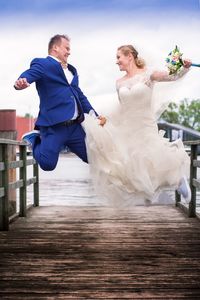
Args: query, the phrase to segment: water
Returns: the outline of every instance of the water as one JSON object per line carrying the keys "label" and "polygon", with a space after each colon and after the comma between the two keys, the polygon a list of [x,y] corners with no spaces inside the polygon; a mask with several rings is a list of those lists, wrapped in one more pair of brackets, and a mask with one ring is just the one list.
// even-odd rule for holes
{"label": "water", "polygon": [[[56,169],[52,171],[47,171],[39,170],[39,180],[40,184],[39,189],[40,201],[40,205],[44,206],[49,205],[67,205],[74,206],[101,205],[101,201],[97,199],[90,178],[89,166],[73,154],[61,154],[57,165]],[[31,202],[32,194],[32,186],[30,186],[28,192],[29,203]],[[31,170],[29,170],[28,173],[31,178]]]}
{"label": "water", "polygon": [[[39,191],[40,205],[43,206],[53,205],[82,206],[105,206],[107,203],[102,199],[97,197],[93,188],[90,176],[89,165],[81,161],[79,158],[72,154],[61,154],[56,168],[55,170],[48,172],[40,169],[39,172]],[[175,197],[174,191],[166,190],[166,193],[162,194],[160,201],[159,200],[160,204],[174,204]],[[28,203],[33,203],[33,187],[32,185],[28,187]],[[32,165],[28,169],[28,178],[32,177]],[[200,211],[200,198],[198,192],[197,211]]]}

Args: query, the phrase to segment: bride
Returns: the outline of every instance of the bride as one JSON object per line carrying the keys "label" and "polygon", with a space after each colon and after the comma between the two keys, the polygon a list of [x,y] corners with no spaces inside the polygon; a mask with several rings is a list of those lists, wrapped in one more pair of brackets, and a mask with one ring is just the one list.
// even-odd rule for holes
{"label": "bride", "polygon": [[184,66],[178,74],[174,75],[169,75],[167,71],[150,71],[146,66],[144,61],[139,57],[136,49],[131,45],[125,45],[117,48],[117,61],[120,71],[125,71],[125,75],[121,78],[117,80],[116,84],[119,101],[119,107],[107,117],[107,123],[103,126],[99,126],[98,120],[92,115],[85,115],[84,127],[86,132],[86,141],[92,179],[96,188],[98,193],[104,196],[109,200],[116,202],[130,201],[135,204],[145,200],[155,201],[162,190],[167,187],[178,190],[183,196],[187,202],[190,201],[191,194],[189,186],[186,178],[189,171],[189,158],[184,149],[182,141],[169,142],[158,130],[152,94],[155,82],[176,80],[184,75],[189,69],[191,62],[187,60],[184,61]]}

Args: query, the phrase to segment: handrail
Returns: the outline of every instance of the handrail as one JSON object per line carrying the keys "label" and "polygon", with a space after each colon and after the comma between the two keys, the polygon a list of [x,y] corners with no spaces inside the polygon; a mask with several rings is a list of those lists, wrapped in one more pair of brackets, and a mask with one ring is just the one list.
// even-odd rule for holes
{"label": "handrail", "polygon": [[184,141],[195,140],[199,140],[200,138],[200,132],[191,128],[186,127],[182,125],[173,123],[169,123],[163,120],[160,120],[158,123],[158,128],[160,129],[164,129],[166,132],[166,137],[170,139],[171,142],[172,138],[172,131],[174,130],[178,132],[182,132],[182,140]]}
{"label": "handrail", "polygon": [[175,198],[176,200],[176,205],[184,210],[188,215],[188,217],[195,217],[197,216],[196,209],[196,201],[197,189],[200,189],[200,179],[197,179],[197,170],[200,166],[200,162],[198,159],[198,145],[200,145],[200,140],[194,140],[192,141],[184,141],[184,145],[190,146],[190,180],[191,196],[191,200],[189,204],[189,208],[185,208],[187,207],[181,203],[181,196],[176,192]]}
{"label": "handrail", "polygon": [[[27,208],[27,186],[33,183],[33,206],[39,206],[39,170],[38,165],[34,159],[27,159],[27,152],[26,143],[12,140],[8,139],[0,139],[0,230],[9,230],[9,224],[13,218],[18,217],[26,217]],[[17,189],[20,188],[19,197],[19,213],[16,213],[9,217],[9,197],[11,189]],[[14,182],[10,182],[9,177],[9,170],[19,168],[19,180]],[[10,161],[12,160],[9,156],[9,147],[15,147],[15,154],[17,146],[19,149],[19,160]],[[33,177],[27,180],[27,166],[33,165]]]}

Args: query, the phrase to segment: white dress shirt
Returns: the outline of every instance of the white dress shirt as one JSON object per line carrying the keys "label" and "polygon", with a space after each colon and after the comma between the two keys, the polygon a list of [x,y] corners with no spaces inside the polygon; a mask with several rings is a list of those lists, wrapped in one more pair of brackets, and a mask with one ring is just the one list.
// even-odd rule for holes
{"label": "white dress shirt", "polygon": [[[71,71],[67,68],[65,69],[63,68],[64,73],[67,80],[70,85],[73,79],[73,75]],[[77,103],[75,99],[74,97],[74,99],[75,109],[73,117],[70,119],[72,120],[76,119],[78,116],[78,108]],[[61,63],[58,58],[55,57],[51,55],[49,55],[50,57],[54,59],[60,63]]]}

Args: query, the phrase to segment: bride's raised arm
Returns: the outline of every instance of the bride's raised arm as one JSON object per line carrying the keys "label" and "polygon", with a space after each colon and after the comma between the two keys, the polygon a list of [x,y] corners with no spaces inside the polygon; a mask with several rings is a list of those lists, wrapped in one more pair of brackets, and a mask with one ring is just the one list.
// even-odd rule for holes
{"label": "bride's raised arm", "polygon": [[184,65],[177,73],[173,74],[169,74],[169,72],[167,71],[155,71],[151,74],[150,79],[153,81],[174,81],[182,77],[188,72],[191,65],[191,61],[189,60],[184,60]]}

